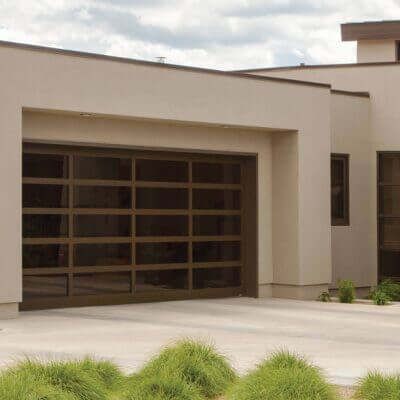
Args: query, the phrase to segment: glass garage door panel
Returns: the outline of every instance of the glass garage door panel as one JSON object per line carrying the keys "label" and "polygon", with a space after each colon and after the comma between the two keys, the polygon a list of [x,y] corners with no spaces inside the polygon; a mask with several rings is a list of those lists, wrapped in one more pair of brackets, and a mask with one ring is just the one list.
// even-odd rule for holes
{"label": "glass garage door panel", "polygon": [[66,275],[41,275],[29,276],[23,276],[23,300],[57,297],[66,297],[68,289],[67,290],[68,276]]}
{"label": "glass garage door panel", "polygon": [[131,187],[105,186],[74,186],[74,208],[98,208],[128,209],[132,208]]}
{"label": "glass garage door panel", "polygon": [[220,210],[239,210],[241,206],[240,196],[241,192],[238,190],[231,190],[209,189],[193,189],[193,208],[196,209],[207,210],[205,209]]}
{"label": "glass garage door panel", "polygon": [[26,152],[23,156],[23,236],[22,259],[24,290],[24,303],[33,308],[90,304],[188,297],[223,295],[238,295],[242,282],[242,192],[243,188],[241,163],[202,155],[173,154],[169,160],[167,154],[135,151],[96,149],[30,145],[31,152],[44,149],[43,154]]}
{"label": "glass garage door panel", "polygon": [[95,272],[97,273],[91,273],[75,274],[73,281],[73,294],[77,296],[84,296],[131,293],[131,272],[107,272],[101,273]]}
{"label": "glass garage door panel", "polygon": [[136,235],[141,237],[154,236],[188,236],[188,216],[184,215],[136,215]]}
{"label": "glass garage door panel", "polygon": [[193,165],[193,182],[198,183],[212,183],[235,184],[241,184],[241,171],[240,164],[211,163],[199,162],[194,162]]}
{"label": "glass garage door panel", "polygon": [[144,271],[136,271],[136,292],[160,291],[164,292],[170,290],[183,290],[188,289],[188,269],[183,269],[177,270],[173,270]]}
{"label": "glass garage door panel", "polygon": [[23,268],[41,268],[68,267],[68,255],[69,257],[68,245],[52,244],[40,244],[28,245],[24,244],[23,247]]}
{"label": "glass garage door panel", "polygon": [[138,187],[136,190],[136,209],[188,209],[188,190],[179,188],[146,188]]}
{"label": "glass garage door panel", "polygon": [[130,158],[99,157],[81,156],[74,156],[74,178],[81,179],[111,180],[131,180],[132,176],[132,162]]}
{"label": "glass garage door panel", "polygon": [[241,217],[236,215],[232,216],[218,215],[203,215],[199,216],[193,216],[193,234],[197,236],[206,236],[229,235],[240,235],[241,231]]}
{"label": "glass garage door panel", "polygon": [[131,236],[131,215],[74,215],[74,237],[126,237]]}
{"label": "glass garage door panel", "polygon": [[22,197],[23,199],[23,207],[32,208],[68,208],[68,197],[69,189],[67,185],[58,185],[36,184],[24,184],[23,187]]}
{"label": "glass garage door panel", "polygon": [[228,261],[240,261],[241,253],[241,241],[225,241],[217,241],[213,242],[210,241],[206,242],[197,242],[193,243],[193,262],[205,262]]}
{"label": "glass garage door panel", "polygon": [[155,264],[165,264],[188,263],[188,242],[164,242],[162,243],[136,243],[136,262],[138,265]]}
{"label": "glass garage door panel", "polygon": [[235,287],[241,287],[241,267],[228,267],[226,268],[195,268],[193,271],[193,288],[196,289],[220,288]]}
{"label": "glass garage door panel", "polygon": [[22,220],[23,238],[48,238],[67,237],[69,232],[68,219],[68,215],[48,214],[24,214]]}
{"label": "glass garage door panel", "polygon": [[68,168],[69,164],[68,160],[68,156],[64,155],[48,154],[39,154],[23,153],[23,162],[22,169],[23,177],[44,178],[68,178]]}
{"label": "glass garage door panel", "polygon": [[144,159],[136,159],[136,180],[139,181],[171,182],[188,182],[188,163],[181,161],[160,160]]}
{"label": "glass garage door panel", "polygon": [[115,244],[106,243],[96,244],[89,244],[83,243],[74,245],[74,264],[76,267],[89,266],[107,266],[130,265],[132,262],[131,247],[131,243]]}

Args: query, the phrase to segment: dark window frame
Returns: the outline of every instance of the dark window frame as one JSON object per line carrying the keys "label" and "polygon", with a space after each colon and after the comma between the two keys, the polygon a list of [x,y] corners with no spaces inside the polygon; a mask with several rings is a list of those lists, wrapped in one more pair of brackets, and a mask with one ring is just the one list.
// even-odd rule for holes
{"label": "dark window frame", "polygon": [[349,177],[350,163],[350,155],[343,153],[331,153],[331,194],[332,192],[332,161],[343,161],[343,182],[344,200],[343,209],[344,213],[343,217],[338,217],[333,215],[333,211],[332,194],[331,197],[331,226],[350,226],[350,181]]}
{"label": "dark window frame", "polygon": [[400,62],[400,40],[396,41],[396,50],[395,48],[396,55],[395,53],[396,58],[395,61]]}

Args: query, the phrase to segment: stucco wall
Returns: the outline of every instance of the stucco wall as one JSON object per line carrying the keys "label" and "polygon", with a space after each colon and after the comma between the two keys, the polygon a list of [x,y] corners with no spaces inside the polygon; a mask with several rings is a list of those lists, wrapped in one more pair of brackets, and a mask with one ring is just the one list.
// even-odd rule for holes
{"label": "stucco wall", "polygon": [[[370,151],[368,172],[361,169],[357,172],[360,176],[366,173],[370,176],[371,203],[369,207],[369,214],[364,217],[372,220],[371,236],[371,248],[369,252],[373,266],[368,265],[364,270],[369,274],[371,286],[376,283],[377,260],[377,190],[376,163],[378,151],[400,151],[400,137],[399,133],[400,115],[398,108],[400,101],[400,67],[397,63],[392,65],[350,66],[293,69],[266,71],[259,74],[295,79],[299,79],[332,84],[333,88],[354,91],[368,91],[370,95]],[[350,239],[349,237],[334,234],[332,247],[335,248],[344,246],[343,242]],[[347,148],[354,149],[358,146],[365,148],[369,145],[365,141],[359,142],[355,134],[353,143],[348,143]],[[356,271],[363,268],[363,258],[357,261]],[[365,279],[361,279],[357,282],[360,286],[365,284]],[[354,242],[359,241],[356,234],[351,237]],[[371,277],[369,273],[371,267],[374,272]],[[365,200],[359,206],[366,210],[362,204]]]}
{"label": "stucco wall", "polygon": [[[329,180],[330,126],[330,88],[277,81],[246,78],[205,72],[139,64],[20,48],[0,44],[0,58],[3,72],[0,77],[0,99],[5,117],[0,119],[4,168],[0,171],[1,179],[7,190],[7,196],[0,211],[3,223],[0,229],[2,252],[7,254],[0,266],[0,273],[7,278],[0,280],[0,303],[21,301],[20,257],[21,235],[20,213],[21,195],[21,151],[22,132],[21,128],[22,108],[53,111],[82,112],[111,116],[119,120],[132,118],[213,126],[228,126],[238,128],[256,128],[266,135],[269,130],[282,130],[283,136],[289,130],[298,132],[297,146],[298,160],[295,171],[295,180],[292,191],[299,201],[288,203],[289,210],[280,208],[275,212],[298,215],[283,228],[295,234],[287,236],[286,251],[297,255],[286,268],[290,277],[296,276],[295,285],[327,284],[331,278],[331,240],[329,206],[330,191]],[[110,144],[120,141],[130,145],[143,140],[149,145],[177,147],[188,149],[198,147],[203,134],[208,141],[207,148],[212,151],[217,144],[213,135],[198,131],[198,138],[186,133],[174,137],[174,128],[165,128],[163,135],[149,132],[145,138],[127,127],[121,136],[99,129],[97,139],[89,126],[78,135],[69,126],[68,140],[82,142],[100,142]],[[243,151],[244,138],[236,142],[222,139],[217,146],[221,150]],[[271,244],[265,234],[259,250],[268,254]],[[261,180],[268,183],[268,167],[259,170]],[[271,280],[270,273],[262,271],[262,281]],[[224,135],[220,129],[215,135]],[[262,201],[268,203],[268,197]],[[14,209],[8,214],[8,208]]]}
{"label": "stucco wall", "polygon": [[376,256],[374,239],[373,196],[373,190],[371,184],[372,178],[371,161],[371,139],[369,121],[369,99],[365,98],[336,94],[332,98],[332,152],[350,154],[349,161],[349,183],[350,187],[349,200],[350,226],[332,226],[332,269],[333,275],[332,286],[337,287],[338,280],[345,279],[351,279],[360,287],[368,286],[376,282],[377,271],[376,266]]}
{"label": "stucco wall", "polygon": [[396,40],[362,40],[357,42],[357,60],[359,63],[378,62],[392,62],[396,60]]}

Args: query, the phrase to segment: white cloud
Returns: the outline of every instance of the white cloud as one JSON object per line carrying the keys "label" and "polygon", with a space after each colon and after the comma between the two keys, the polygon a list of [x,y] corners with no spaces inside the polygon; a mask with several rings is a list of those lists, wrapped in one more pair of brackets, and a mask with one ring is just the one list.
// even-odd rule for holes
{"label": "white cloud", "polygon": [[341,43],[339,25],[343,22],[400,18],[400,0],[195,0],[30,0],[0,0],[0,40],[23,42],[150,60],[154,60],[158,56],[166,56],[169,63],[173,63],[221,69],[234,69],[296,64],[303,62],[308,64],[321,63],[352,62],[355,58],[354,43]]}

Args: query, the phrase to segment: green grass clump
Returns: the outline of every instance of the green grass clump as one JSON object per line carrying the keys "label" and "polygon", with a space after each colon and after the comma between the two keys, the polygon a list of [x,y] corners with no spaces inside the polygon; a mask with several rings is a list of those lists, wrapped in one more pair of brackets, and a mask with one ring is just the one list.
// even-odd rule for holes
{"label": "green grass clump", "polygon": [[373,294],[372,299],[374,303],[375,304],[380,306],[388,304],[390,301],[390,299],[388,295],[384,292],[380,290],[376,290]]}
{"label": "green grass clump", "polygon": [[101,382],[106,390],[110,391],[114,391],[120,388],[123,383],[125,378],[122,372],[118,366],[110,361],[106,360],[97,360],[90,357],[86,357],[80,361],[75,361],[78,368],[80,368],[88,374],[93,378]]}
{"label": "green grass clump", "polygon": [[331,302],[331,298],[329,292],[325,291],[324,291],[318,296],[317,300],[323,302]]}
{"label": "green grass clump", "polygon": [[204,400],[204,398],[197,387],[193,384],[189,383],[177,374],[169,374],[163,373],[159,375],[142,377],[141,379],[134,380],[122,397],[125,400]]}
{"label": "green grass clump", "polygon": [[400,375],[388,375],[386,376],[377,372],[370,372],[366,377],[361,380],[355,395],[355,399],[366,400],[396,400],[400,399]]}
{"label": "green grass clump", "polygon": [[368,298],[372,299],[373,300],[376,293],[377,292],[382,292],[388,297],[390,301],[400,301],[400,283],[394,281],[390,279],[386,279],[381,282],[378,285],[369,295]]}
{"label": "green grass clump", "polygon": [[45,382],[28,373],[22,372],[15,373],[7,371],[0,376],[0,399],[3,400],[78,400],[78,398],[72,394],[65,392],[61,389]]}
{"label": "green grass clump", "polygon": [[228,391],[227,400],[338,400],[336,392],[330,384],[326,382],[322,374],[318,368],[310,364],[302,358],[287,352],[279,352],[261,364],[254,370],[240,380]]}
{"label": "green grass clump", "polygon": [[148,362],[142,370],[128,379],[128,386],[134,386],[144,378],[156,378],[159,376],[173,376],[176,382],[180,379],[187,383],[195,386],[205,398],[214,398],[223,394],[227,389],[237,378],[236,374],[225,357],[217,352],[213,346],[203,343],[190,340],[182,340],[174,345],[167,347],[158,355]]}
{"label": "green grass clump", "polygon": [[[43,363],[29,359],[22,362],[9,371],[11,374],[25,376],[30,375],[39,382],[43,382],[65,392],[67,394],[74,395],[77,400],[106,400],[108,395],[103,382],[94,374],[88,371],[87,367],[82,365],[83,361],[70,361],[66,362],[56,361],[52,361],[48,363]],[[50,396],[48,400],[53,400]],[[44,397],[45,400],[48,398]]]}
{"label": "green grass clump", "polygon": [[342,303],[351,303],[354,301],[355,297],[355,291],[353,282],[350,280],[341,280],[339,283],[339,287],[338,291],[339,301]]}

